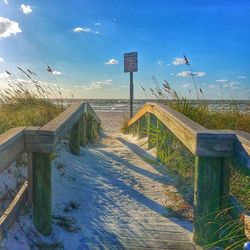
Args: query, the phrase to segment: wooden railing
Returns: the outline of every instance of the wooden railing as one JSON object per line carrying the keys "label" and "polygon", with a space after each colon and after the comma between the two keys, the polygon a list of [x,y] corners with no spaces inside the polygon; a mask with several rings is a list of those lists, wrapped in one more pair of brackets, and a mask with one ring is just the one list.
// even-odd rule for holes
{"label": "wooden railing", "polygon": [[88,141],[93,143],[95,135],[99,132],[101,121],[88,103],[74,103],[58,116],[42,127],[21,127],[11,129],[0,136],[0,174],[23,153],[27,153],[28,159],[28,181],[25,182],[8,208],[0,219],[0,240],[9,228],[13,225],[22,206],[28,197],[29,203],[33,208],[33,220],[35,227],[43,234],[48,236],[51,232],[51,159],[52,161],[51,153],[55,151],[55,146],[66,133],[70,132],[69,147],[71,152],[78,156],[80,152],[80,145],[84,146]]}
{"label": "wooden railing", "polygon": [[[218,212],[225,208],[230,206],[229,184],[231,160],[232,157],[243,163],[246,168],[250,170],[250,134],[238,131],[220,130],[209,130],[200,125],[178,112],[163,104],[151,103],[146,103],[128,122],[130,130],[134,134],[138,134],[139,138],[148,136],[148,141],[149,147],[156,146],[150,130],[160,122],[176,136],[195,157],[194,196],[194,241],[199,245],[204,246],[218,239],[218,226],[211,222],[216,216]],[[146,113],[149,117],[149,122],[148,131],[145,133],[146,120],[145,122]]]}

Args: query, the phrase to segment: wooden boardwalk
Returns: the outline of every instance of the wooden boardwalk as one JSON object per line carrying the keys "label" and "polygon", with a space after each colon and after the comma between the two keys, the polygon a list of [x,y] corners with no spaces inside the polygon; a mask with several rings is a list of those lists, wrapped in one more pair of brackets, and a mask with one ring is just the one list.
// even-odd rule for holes
{"label": "wooden boardwalk", "polygon": [[[51,247],[62,249],[193,249],[197,248],[192,242],[190,232],[194,232],[194,238],[197,245],[206,246],[220,239],[220,234],[214,223],[209,223],[221,209],[235,204],[229,194],[230,167],[232,162],[228,159],[232,156],[247,167],[250,167],[250,134],[239,131],[208,130],[169,107],[158,103],[147,103],[128,121],[129,131],[140,138],[148,137],[148,142],[150,147],[156,146],[152,136],[155,126],[171,131],[191,152],[196,157],[194,186],[196,191],[194,197],[195,211],[194,215],[195,227],[193,231],[190,223],[168,216],[167,211],[163,205],[165,201],[170,200],[164,193],[166,187],[165,183],[167,176],[163,176],[161,170],[156,166],[149,164],[147,152],[136,145],[135,140],[112,132],[112,136],[104,136],[102,142],[97,145],[92,146],[100,131],[101,120],[88,103],[75,103],[43,127],[26,127],[12,128],[0,136],[0,156],[1,162],[0,173],[4,171],[23,153],[27,153],[28,181],[24,183],[13,200],[0,219],[0,241],[4,238],[0,246],[4,249],[33,249],[37,244],[44,249]],[[21,217],[18,224],[12,228],[21,212],[28,212],[22,208],[28,199],[31,210]],[[235,218],[242,214],[242,208],[228,212]],[[69,134],[69,142],[62,146],[59,141]],[[56,152],[57,157],[52,161],[51,152]],[[113,127],[114,119],[107,119]],[[161,134],[156,134],[157,141]],[[212,187],[207,189],[212,182]]]}
{"label": "wooden boardwalk", "polygon": [[57,173],[63,170],[55,168],[53,174],[53,186],[52,191],[55,197],[53,209],[55,214],[61,206],[69,201],[69,196],[71,200],[80,204],[79,208],[74,215],[77,219],[77,223],[81,228],[80,232],[76,234],[66,235],[63,233],[58,239],[63,242],[65,249],[181,249],[186,250],[195,248],[190,239],[190,232],[192,229],[190,223],[178,221],[177,219],[164,217],[166,210],[162,204],[165,198],[163,194],[163,187],[164,177],[134,152],[129,148],[130,142],[120,137],[116,138],[107,136],[103,140],[101,144],[91,148],[81,148],[81,152],[80,157],[74,156],[66,151],[61,152],[58,162],[64,165],[64,172],[63,177]]}

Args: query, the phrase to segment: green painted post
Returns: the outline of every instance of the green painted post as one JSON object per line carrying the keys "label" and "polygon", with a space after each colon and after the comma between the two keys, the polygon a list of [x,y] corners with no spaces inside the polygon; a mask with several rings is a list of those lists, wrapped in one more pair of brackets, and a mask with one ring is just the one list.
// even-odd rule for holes
{"label": "green painted post", "polygon": [[219,223],[217,223],[219,219],[217,216],[221,211],[224,207],[226,202],[225,196],[228,196],[228,188],[229,174],[228,169],[229,167],[226,163],[226,159],[214,157],[196,157],[195,164],[195,172],[194,195],[194,240],[197,244],[201,246],[205,246],[210,243],[214,242],[219,239],[218,230],[220,227]]}
{"label": "green painted post", "polygon": [[232,162],[230,157],[226,157],[228,158],[223,158],[222,175],[221,185],[222,187],[222,192],[221,197],[222,195],[221,201],[221,205],[222,209],[227,208],[230,206],[230,194],[229,196],[230,188],[230,176],[231,172],[230,169]]}
{"label": "green painted post", "polygon": [[139,129],[138,135],[138,139],[139,139],[143,138],[147,136],[147,121],[145,116],[143,116],[143,117],[139,119],[138,123],[139,127],[138,129]]}
{"label": "green painted post", "polygon": [[51,155],[43,153],[33,153],[33,222],[35,226],[40,233],[44,235],[50,235],[52,230],[51,207]]}
{"label": "green painted post", "polygon": [[94,124],[93,121],[93,117],[90,115],[88,115],[87,118],[87,134],[88,142],[92,144],[94,141],[93,133],[94,127],[93,129]]}
{"label": "green painted post", "polygon": [[100,137],[101,134],[101,126],[98,122],[97,124],[97,132]]}
{"label": "green painted post", "polygon": [[69,148],[71,153],[75,155],[80,155],[80,123],[79,121],[71,128],[70,135]]}
{"label": "green painted post", "polygon": [[148,131],[148,149],[150,149],[157,146],[157,119],[153,114],[149,114],[149,118]]}
{"label": "green painted post", "polygon": [[81,123],[80,130],[80,145],[84,147],[85,145],[86,147],[87,141],[87,134],[86,136],[87,129],[87,125],[86,114],[84,113],[81,120],[80,125]]}
{"label": "green painted post", "polygon": [[160,148],[160,136],[161,122],[160,120],[156,118],[156,156],[159,160],[158,155]]}
{"label": "green painted post", "polygon": [[93,135],[94,141],[97,140],[98,136],[97,127],[97,123],[93,118]]}

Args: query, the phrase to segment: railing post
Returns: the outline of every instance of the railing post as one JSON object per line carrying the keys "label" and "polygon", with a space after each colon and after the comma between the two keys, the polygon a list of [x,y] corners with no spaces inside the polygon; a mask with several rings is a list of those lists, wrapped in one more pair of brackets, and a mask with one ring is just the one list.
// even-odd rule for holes
{"label": "railing post", "polygon": [[79,121],[71,128],[70,135],[69,148],[71,153],[75,155],[80,155],[80,123]]}
{"label": "railing post", "polygon": [[87,135],[88,143],[91,143],[91,145],[94,141],[94,119],[89,113],[87,116]]}
{"label": "railing post", "polygon": [[84,113],[81,120],[80,138],[80,145],[82,146],[86,146],[87,142],[86,134],[87,130],[87,125],[86,114]]}
{"label": "railing post", "polygon": [[28,179],[28,203],[29,207],[32,207],[33,203],[33,154],[29,152],[28,154],[27,152],[27,163]]}
{"label": "railing post", "polygon": [[161,129],[162,125],[161,127],[161,122],[157,117],[156,119],[156,156],[159,160],[158,154],[159,156],[160,144],[160,138]]}
{"label": "railing post", "polygon": [[228,205],[229,187],[228,183],[229,181],[229,171],[228,160],[221,157],[196,157],[195,162],[195,172],[194,195],[194,240],[199,246],[204,246],[210,243],[214,242],[219,239],[218,230],[220,227],[216,220],[219,213]]}
{"label": "railing post", "polygon": [[50,235],[52,230],[51,221],[51,154],[47,153],[35,153],[34,151],[33,156],[33,222],[35,226],[40,233],[44,235]]}
{"label": "railing post", "polygon": [[137,133],[137,130],[138,122],[135,122],[131,125],[133,126],[132,129],[132,133],[133,137],[135,137]]}
{"label": "railing post", "polygon": [[156,146],[157,146],[157,141],[155,137],[157,134],[156,135],[157,129],[157,119],[154,115],[150,113],[149,116],[148,134],[148,149],[150,149]]}
{"label": "railing post", "polygon": [[145,116],[143,116],[143,117],[139,119],[138,123],[139,127],[138,138],[139,139],[143,138],[147,136],[147,121]]}
{"label": "railing post", "polygon": [[97,124],[95,120],[94,119],[93,117],[93,136],[94,142],[96,140],[98,135],[97,130]]}

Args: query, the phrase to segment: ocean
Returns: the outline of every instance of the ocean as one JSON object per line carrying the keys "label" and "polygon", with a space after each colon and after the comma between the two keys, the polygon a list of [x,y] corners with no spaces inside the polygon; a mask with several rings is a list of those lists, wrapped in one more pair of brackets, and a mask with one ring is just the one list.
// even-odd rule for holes
{"label": "ocean", "polygon": [[[102,112],[129,112],[129,100],[127,99],[81,99],[76,100],[79,101],[89,102],[95,111]],[[208,105],[209,109],[214,111],[223,109],[224,110],[228,110],[234,108],[240,110],[240,112],[245,113],[249,113],[250,115],[250,101],[248,100],[204,100]],[[147,102],[156,102],[156,100],[140,99],[135,99],[133,107],[135,113],[141,106]],[[74,99],[69,101],[77,101]]]}

